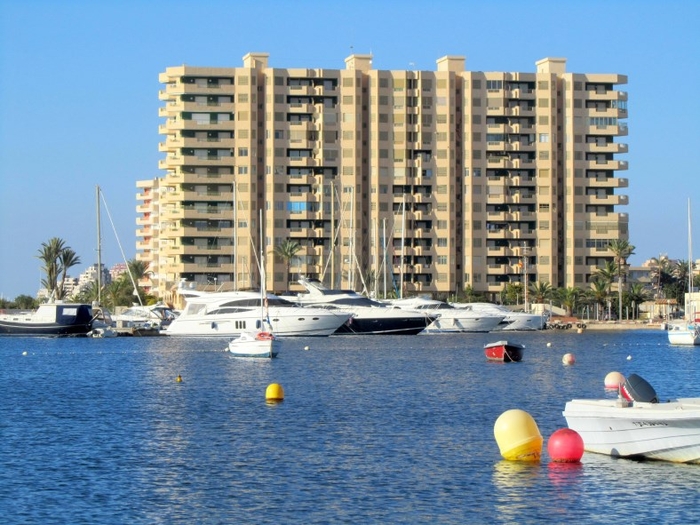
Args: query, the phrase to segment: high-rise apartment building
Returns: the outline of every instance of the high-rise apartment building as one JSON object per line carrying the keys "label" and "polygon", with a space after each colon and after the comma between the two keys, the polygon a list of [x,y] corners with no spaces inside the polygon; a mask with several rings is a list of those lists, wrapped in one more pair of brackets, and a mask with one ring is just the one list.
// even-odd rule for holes
{"label": "high-rise apartment building", "polygon": [[[614,138],[626,135],[627,94],[617,88],[626,82],[625,75],[567,73],[565,59],[547,58],[537,62],[535,73],[466,71],[464,57],[448,56],[438,59],[436,71],[372,70],[372,56],[355,54],[345,59],[345,70],[269,68],[267,53],[250,53],[240,68],[170,67],[161,76],[160,108],[164,178],[139,182],[138,258],[150,264],[152,290],[164,297],[182,280],[225,289],[259,286],[258,260],[263,254],[269,291],[295,290],[297,275],[322,279],[328,286],[386,292],[453,294],[468,288],[497,296],[507,283],[545,281],[554,287],[585,286],[600,265],[614,258],[607,245],[612,239],[628,239],[628,216],[616,210],[628,200],[614,191],[629,184],[617,174],[628,167],[619,157],[628,147]],[[293,258],[273,257],[273,250],[299,244]]]}

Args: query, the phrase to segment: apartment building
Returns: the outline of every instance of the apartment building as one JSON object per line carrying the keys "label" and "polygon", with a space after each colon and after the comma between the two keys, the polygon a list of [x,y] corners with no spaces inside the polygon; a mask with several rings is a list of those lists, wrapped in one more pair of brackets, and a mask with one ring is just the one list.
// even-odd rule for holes
{"label": "apartment building", "polygon": [[[566,73],[566,59],[548,57],[535,63],[535,72],[468,72],[464,56],[438,58],[435,71],[373,70],[371,55],[350,55],[344,69],[270,68],[267,53],[249,53],[240,68],[170,67],[160,75],[163,123],[160,127],[163,177],[138,183],[138,258],[150,264],[152,291],[166,298],[183,279],[200,288],[238,289],[259,287],[259,258],[265,257],[266,287],[271,291],[301,290],[295,282],[299,275],[321,279],[330,287],[400,294],[454,294],[468,287],[496,298],[508,283],[548,282],[553,286],[585,286],[600,265],[613,258],[607,243],[628,237],[628,215],[617,210],[628,198],[614,191],[629,184],[617,175],[628,167],[619,157],[628,147],[615,138],[627,135],[627,94],[617,88],[628,81],[620,74]],[[289,260],[272,254],[289,240],[300,247]]]}

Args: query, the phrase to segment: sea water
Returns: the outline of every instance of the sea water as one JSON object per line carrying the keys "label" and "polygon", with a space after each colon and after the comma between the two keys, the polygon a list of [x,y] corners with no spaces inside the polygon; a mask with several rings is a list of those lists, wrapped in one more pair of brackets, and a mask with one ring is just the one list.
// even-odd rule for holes
{"label": "sea water", "polygon": [[[0,521],[7,524],[344,523],[690,523],[698,521],[700,466],[624,460],[586,453],[578,465],[552,464],[546,450],[548,436],[567,425],[561,413],[568,399],[615,396],[603,389],[608,372],[636,373],[652,384],[661,399],[700,396],[698,349],[668,346],[665,332],[652,330],[577,333],[571,330],[528,333],[409,336],[344,336],[285,339],[277,360],[234,359],[225,352],[226,340],[161,337],[100,339],[0,338]],[[524,409],[534,418],[545,441],[541,463],[531,464],[503,461],[492,432],[497,416],[512,408]],[[505,338],[527,345],[522,363],[496,363],[485,360],[483,344]],[[264,393],[271,382],[282,385],[286,397],[282,403],[267,404]],[[572,352],[577,360],[574,366],[562,366],[562,355]]]}

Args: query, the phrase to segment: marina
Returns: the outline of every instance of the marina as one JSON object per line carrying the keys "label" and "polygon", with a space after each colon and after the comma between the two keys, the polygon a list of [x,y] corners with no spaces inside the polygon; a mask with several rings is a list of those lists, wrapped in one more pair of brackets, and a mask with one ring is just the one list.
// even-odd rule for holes
{"label": "marina", "polygon": [[[562,413],[569,399],[615,396],[604,389],[603,380],[610,371],[641,375],[653,384],[660,400],[698,396],[700,367],[691,347],[671,347],[663,330],[607,330],[522,332],[516,338],[527,347],[527,358],[514,366],[485,361],[483,350],[494,334],[445,334],[437,336],[341,336],[283,339],[284,350],[273,360],[230,360],[218,338],[5,338],[0,340],[3,437],[0,448],[5,465],[0,475],[0,493],[8,523],[87,522],[94,524],[119,522],[280,523],[565,523],[594,523],[616,521],[687,523],[694,521],[700,467],[653,461],[634,461],[585,452],[580,464],[553,463],[546,453],[547,438],[567,424]],[[530,464],[502,460],[494,438],[494,423],[504,410],[525,409],[536,421],[546,444],[540,463]],[[265,402],[265,388],[274,382],[284,386],[284,402],[272,404]],[[562,354],[575,354],[576,365],[562,367]]]}

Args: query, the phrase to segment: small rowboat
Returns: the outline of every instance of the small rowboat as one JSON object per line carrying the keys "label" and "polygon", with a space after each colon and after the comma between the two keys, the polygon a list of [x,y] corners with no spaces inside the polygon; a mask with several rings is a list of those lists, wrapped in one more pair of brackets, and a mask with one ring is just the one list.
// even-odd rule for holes
{"label": "small rowboat", "polygon": [[484,346],[485,354],[488,360],[504,362],[518,362],[522,360],[523,352],[526,346],[519,344],[509,342],[505,340],[487,344]]}

